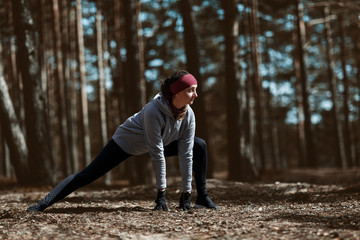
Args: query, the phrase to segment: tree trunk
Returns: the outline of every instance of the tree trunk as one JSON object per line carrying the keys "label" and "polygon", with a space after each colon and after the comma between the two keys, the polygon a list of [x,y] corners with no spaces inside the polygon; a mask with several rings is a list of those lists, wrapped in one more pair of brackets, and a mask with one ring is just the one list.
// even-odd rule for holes
{"label": "tree trunk", "polygon": [[243,155],[241,150],[245,147],[240,148],[240,146],[248,143],[241,142],[242,135],[243,135],[241,127],[241,114],[240,110],[241,105],[239,97],[240,83],[238,70],[238,43],[237,45],[238,33],[237,8],[234,0],[227,1],[223,1],[222,3],[225,15],[224,23],[225,45],[225,58],[226,102],[227,126],[228,154],[228,178],[231,180],[237,180],[250,181],[254,180],[257,174],[255,169],[250,160],[249,155]]}
{"label": "tree trunk", "polygon": [[[305,39],[305,25],[303,19],[303,13],[302,5],[300,5],[299,0],[296,0],[295,3],[296,28],[296,32],[297,44],[295,48],[297,52],[296,57],[299,62],[300,79],[299,79],[301,87],[301,103],[302,109],[298,109],[304,111],[300,113],[299,122],[300,124],[303,118],[304,122],[304,131],[299,134],[304,137],[300,139],[305,147],[304,159],[298,164],[302,167],[317,167],[317,163],[315,149],[312,131],[311,126],[311,116],[308,96],[307,85],[307,79],[305,59],[303,46]],[[299,130],[303,130],[299,126]]]}
{"label": "tree trunk", "polygon": [[[133,114],[141,109],[146,104],[146,89],[144,73],[144,56],[142,38],[139,32],[141,28],[140,22],[138,17],[140,12],[140,0],[123,0],[123,7],[125,19],[126,42],[127,56],[127,78],[125,87],[125,91],[127,111],[127,115]],[[130,178],[131,184],[143,184],[153,182],[153,168],[151,162],[144,156],[139,156],[136,160],[127,162],[128,172],[131,173]]]}
{"label": "tree trunk", "polygon": [[76,53],[76,49],[72,50],[71,45],[75,46],[76,39],[71,39],[71,36],[77,36],[73,29],[75,25],[74,22],[75,18],[73,9],[71,5],[71,1],[67,0],[61,0],[62,30],[62,41],[63,61],[65,82],[64,95],[68,97],[65,99],[66,110],[66,119],[68,131],[67,138],[68,144],[69,164],[66,171],[67,175],[77,171],[74,167],[74,163],[78,164],[77,163],[78,159],[77,150],[77,145],[76,130],[77,132],[76,123],[76,98],[75,81],[72,75],[72,54]]}
{"label": "tree trunk", "polygon": [[113,0],[114,14],[114,20],[116,48],[115,47],[116,69],[114,72],[113,81],[112,97],[113,99],[114,107],[118,112],[118,116],[119,122],[123,122],[126,118],[127,115],[125,107],[125,79],[123,78],[124,74],[123,75],[122,58],[120,53],[121,49],[121,31],[122,33],[121,26],[121,15],[120,0]]}
{"label": "tree trunk", "polygon": [[[51,50],[47,46],[46,42],[52,41],[48,38],[50,30],[53,27],[48,27],[48,20],[45,13],[49,12],[49,8],[48,5],[49,1],[45,0],[39,0],[39,24],[38,28],[39,36],[39,57],[40,75],[42,87],[43,91],[46,96],[47,101],[46,102],[48,111],[47,112],[47,116],[49,120],[50,132],[49,130],[50,137],[52,140],[52,146],[54,141],[55,130],[53,122],[54,122],[54,112],[55,108],[52,107],[50,99],[51,93],[49,86],[49,82],[54,82],[48,78],[48,73],[52,70],[49,70],[49,64],[47,60],[49,55],[53,55]],[[54,158],[55,162],[57,160]],[[54,154],[55,156],[58,154]],[[55,147],[54,150],[55,153]]]}
{"label": "tree trunk", "polygon": [[[294,71],[296,79],[294,88],[296,97],[295,98],[296,105],[298,109],[297,113],[298,115],[298,122],[297,127],[298,135],[297,142],[298,140],[297,146],[298,144],[298,166],[305,166],[306,160],[305,156],[306,150],[305,128],[304,119],[304,111],[302,97],[301,72],[300,65],[300,61],[299,50],[298,52],[296,48],[294,51],[293,57],[294,61]],[[292,33],[292,38],[294,46],[297,46],[298,38],[297,34],[296,33],[296,28]]]}
{"label": "tree trunk", "polygon": [[[14,76],[13,72],[16,67],[16,59],[12,57],[15,53],[15,44],[13,34],[13,30],[8,30],[12,32],[10,36],[10,53],[7,54],[7,50],[0,52],[0,61],[3,67],[1,76],[5,79],[5,83],[7,84],[9,99],[12,103],[14,110],[20,126],[23,127],[19,120],[21,116],[19,117],[21,113],[16,107],[16,103],[20,104],[18,97],[20,97],[20,86],[17,79],[14,79]],[[17,157],[13,155],[10,156],[8,145],[6,142],[5,135],[6,131],[1,131],[1,122],[0,125],[0,175],[4,176],[8,178],[14,178],[15,176],[11,163],[19,160],[15,159],[11,161],[9,157]],[[4,39],[0,37],[0,46],[2,49],[2,43],[4,43]],[[12,28],[12,19],[9,23],[9,28]],[[9,12],[9,18],[13,18]],[[22,128],[21,130],[23,133],[24,129]],[[11,3],[9,8],[11,10]],[[22,108],[20,105],[20,111]],[[6,128],[10,128],[7,125]]]}
{"label": "tree trunk", "polygon": [[[99,76],[98,87],[98,96],[99,118],[100,128],[101,134],[101,140],[102,146],[105,146],[108,141],[107,129],[106,108],[106,94],[104,74],[103,64],[102,35],[101,6],[96,6],[98,7],[96,17],[96,23],[97,45],[97,49],[98,71]],[[105,184],[110,185],[112,181],[111,178],[111,172],[106,174],[105,180]]]}
{"label": "tree trunk", "polygon": [[[244,128],[244,130],[247,140],[249,143],[248,148],[251,154],[250,157],[250,162],[255,163],[252,165],[256,166],[259,159],[256,156],[255,150],[256,143],[255,145],[256,127],[256,117],[255,100],[253,86],[251,79],[253,78],[252,74],[249,67],[246,74],[245,94],[246,100],[246,110],[245,114],[247,123]],[[250,23],[251,13],[245,13],[244,21],[242,21],[243,25],[242,27],[245,37],[246,35],[245,49],[251,49],[251,43],[248,39],[250,38]],[[251,56],[247,55],[245,62],[250,66],[255,63],[252,62]],[[249,5],[249,2],[253,0],[245,0],[244,3],[246,9]],[[240,31],[241,26],[238,30]],[[260,163],[257,165],[262,165]]]}
{"label": "tree trunk", "polygon": [[[108,27],[114,27],[114,37],[116,44],[113,54],[116,60],[116,67],[112,71],[112,76],[113,86],[110,93],[110,100],[111,104],[109,107],[116,110],[112,112],[113,126],[117,126],[126,120],[127,116],[125,105],[125,98],[126,100],[125,92],[125,88],[126,80],[124,68],[123,66],[125,65],[121,55],[121,47],[122,47],[125,35],[121,23],[121,14],[122,16],[121,8],[121,4],[125,1],[113,0],[114,15],[113,16],[114,21],[113,26],[111,25]],[[117,174],[127,179],[130,179],[129,174],[127,171],[127,167],[129,163],[125,162],[125,167],[121,166],[117,168]],[[117,129],[113,129],[112,133],[113,132]]]}
{"label": "tree trunk", "polygon": [[[0,154],[1,160],[0,158],[1,164],[1,174],[4,176],[8,178],[13,178],[15,175],[12,167],[11,164],[10,158],[9,149],[6,143],[6,139],[2,137],[6,134],[2,132],[5,132],[1,130],[1,122],[0,124],[0,137],[1,135],[0,144]],[[6,127],[8,127],[7,125]]]}
{"label": "tree trunk", "polygon": [[342,168],[346,168],[346,157],[344,145],[344,140],[342,128],[340,118],[340,111],[338,103],[338,91],[337,93],[338,85],[337,80],[334,74],[335,63],[333,57],[333,44],[331,35],[330,14],[330,10],[328,6],[324,7],[325,29],[325,33],[327,46],[326,50],[328,67],[328,75],[330,82],[329,82],[331,94],[331,97],[333,104],[332,112],[333,116],[335,135],[336,150],[335,159],[335,163],[337,167]]}
{"label": "tree trunk", "polygon": [[5,160],[6,156],[6,152],[5,147],[6,149],[6,144],[5,140],[3,136],[5,134],[2,134],[1,123],[0,124],[0,176],[6,176],[5,167],[6,169],[6,164]]}
{"label": "tree trunk", "polygon": [[59,132],[60,143],[61,167],[62,172],[63,176],[71,175],[69,170],[71,165],[70,158],[68,139],[68,128],[66,114],[66,101],[68,98],[65,94],[65,83],[63,59],[62,38],[60,27],[60,14],[58,0],[52,0],[53,14],[53,27],[54,49],[56,65],[55,69],[56,91],[58,112]]}
{"label": "tree trunk", "polygon": [[[274,135],[275,131],[275,125],[277,121],[273,117],[273,115],[266,110],[271,109],[272,95],[269,89],[266,91],[264,91],[264,99],[265,97],[264,106],[264,117],[269,123],[268,122],[267,134],[268,138],[267,139],[267,145],[269,145],[269,155],[271,155],[267,157],[267,165],[270,166],[270,169],[279,169],[279,167],[280,159],[278,158],[279,154],[278,155],[279,148],[278,150],[277,140]],[[267,169],[262,169],[265,170]]]}
{"label": "tree trunk", "polygon": [[257,136],[258,140],[257,142],[260,159],[261,164],[260,168],[263,172],[266,168],[266,162],[264,144],[264,133],[265,135],[263,124],[263,113],[262,80],[260,75],[259,70],[261,63],[261,58],[260,54],[258,50],[259,47],[257,35],[259,31],[258,28],[257,18],[258,4],[258,0],[249,1],[249,6],[251,10],[250,25],[250,31],[252,52],[252,56],[254,72],[253,81],[252,80],[255,99],[256,126]]}
{"label": "tree trunk", "polygon": [[15,112],[4,76],[3,67],[4,63],[2,59],[2,46],[0,41],[0,114],[1,116],[0,121],[2,133],[2,136],[4,136],[10,151],[10,156],[17,180],[19,184],[25,184],[29,182],[30,177],[27,159],[28,157],[28,150],[26,146],[26,142]]}
{"label": "tree trunk", "polygon": [[42,0],[38,0],[39,12],[38,28],[39,42],[39,55],[40,77],[41,86],[46,99],[46,117],[48,120],[48,133],[50,138],[48,144],[52,145],[52,155],[54,156],[53,163],[54,168],[53,171],[58,173],[59,152],[59,148],[55,144],[59,138],[58,129],[59,125],[56,117],[57,111],[56,110],[57,102],[55,91],[56,93],[57,88],[55,87],[54,70],[48,60],[54,56],[55,56],[54,49],[51,44],[47,44],[54,41],[52,31],[53,27],[52,10],[52,1]]}
{"label": "tree trunk", "polygon": [[351,151],[351,147],[352,143],[350,135],[349,120],[350,111],[349,110],[349,80],[347,75],[346,66],[346,57],[347,59],[345,44],[344,22],[342,14],[338,14],[339,26],[339,33],[341,41],[340,44],[341,50],[340,54],[341,58],[341,63],[343,74],[343,84],[344,88],[343,99],[343,106],[344,122],[343,127],[344,125],[344,136],[345,154],[347,162],[347,167],[352,167],[353,163]]}
{"label": "tree trunk", "polygon": [[19,123],[23,131],[24,129],[24,104],[22,90],[22,84],[20,76],[18,73],[18,70],[16,64],[16,46],[14,33],[14,29],[13,18],[11,8],[12,10],[12,2],[10,1],[7,3],[9,4],[8,9],[11,11],[8,11],[9,19],[8,18],[9,23],[9,27],[10,47],[10,59],[11,67],[9,67],[10,73],[10,80],[13,84],[12,92],[14,108],[18,118]]}
{"label": "tree trunk", "polygon": [[200,59],[198,45],[198,39],[194,25],[195,21],[192,9],[192,5],[189,0],[180,0],[178,3],[181,15],[183,19],[184,33],[184,42],[186,57],[186,67],[188,71],[194,75],[198,82],[198,86],[197,91],[199,96],[196,100],[193,106],[196,116],[197,122],[196,126],[197,136],[204,139],[208,146],[208,175],[212,177],[214,170],[214,161],[211,152],[212,147],[210,145],[211,141],[209,139],[208,130],[207,132],[208,126],[205,101],[205,96],[202,88],[203,86],[203,81],[202,77],[200,73]]}
{"label": "tree trunk", "polygon": [[6,169],[6,165],[7,151],[6,140],[4,139],[1,127],[1,122],[0,125],[0,176],[4,176],[7,177]]}
{"label": "tree trunk", "polygon": [[72,168],[73,172],[77,172],[80,169],[79,164],[80,166],[79,153],[78,154],[79,146],[78,148],[79,139],[78,134],[79,128],[77,124],[79,118],[77,108],[77,96],[76,83],[77,83],[75,74],[76,70],[76,66],[75,62],[77,58],[76,37],[76,7],[72,6],[70,8],[69,30],[70,34],[70,40],[69,38],[70,44],[70,52],[69,56],[71,61],[70,70],[70,74],[68,94],[70,100],[68,112],[69,110],[69,122],[70,122],[69,126],[71,130],[70,133],[70,139],[69,143],[71,143],[70,148],[71,146],[71,153],[73,161],[72,164]]}
{"label": "tree trunk", "polygon": [[[111,89],[106,91],[105,98],[107,126],[107,135],[110,136],[112,135],[119,122],[118,119],[119,114],[118,113],[118,107],[117,109],[113,109],[112,105],[111,96]],[[105,15],[103,15],[104,19],[103,23],[102,44],[103,52],[105,53],[109,53],[109,43],[110,45],[109,39],[111,39],[110,32],[108,28],[110,24],[109,18]],[[109,69],[111,65],[109,54],[106,58],[104,55],[103,68],[105,69]],[[110,3],[106,3],[103,9],[108,9]],[[106,82],[106,76],[105,78],[105,84]],[[116,123],[114,120],[117,119]],[[115,116],[116,113],[116,118]]]}
{"label": "tree trunk", "polygon": [[41,81],[37,55],[38,49],[38,43],[34,29],[33,20],[28,5],[28,1],[22,0],[14,0],[13,11],[14,23],[18,49],[17,54],[18,66],[21,73],[24,86],[25,119],[27,144],[29,152],[29,164],[31,177],[28,181],[37,184],[53,184],[56,180],[56,175],[54,171],[52,149],[49,143],[48,120],[46,117],[46,106],[44,94],[41,85]]}
{"label": "tree trunk", "polygon": [[[358,79],[357,84],[358,94],[360,94],[360,80],[359,82],[360,76],[360,37],[359,33],[356,37],[355,51],[356,67],[357,68],[356,79]],[[360,165],[360,139],[359,129],[358,125],[356,126],[357,132],[356,129],[353,133],[354,135],[354,159],[356,160],[355,164],[358,168]],[[360,101],[358,101],[357,109],[358,115],[358,123],[360,120]],[[360,30],[360,23],[358,20],[358,23],[355,29],[358,33]],[[355,15],[355,19],[358,19],[357,15]]]}
{"label": "tree trunk", "polygon": [[79,54],[78,55],[78,62],[80,74],[80,86],[81,84],[80,93],[81,97],[80,98],[80,114],[79,118],[80,128],[80,138],[82,150],[82,155],[83,165],[88,165],[91,161],[91,149],[90,138],[88,108],[88,102],[86,88],[87,82],[86,84],[85,65],[85,56],[84,41],[82,21],[82,9],[81,0],[76,0],[76,11],[77,33],[77,40]]}

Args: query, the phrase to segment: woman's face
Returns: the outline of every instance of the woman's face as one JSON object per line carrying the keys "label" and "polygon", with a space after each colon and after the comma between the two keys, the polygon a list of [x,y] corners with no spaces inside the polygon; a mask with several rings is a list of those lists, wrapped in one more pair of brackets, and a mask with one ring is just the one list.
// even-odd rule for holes
{"label": "woman's face", "polygon": [[184,90],[174,95],[173,100],[173,105],[177,108],[179,109],[183,107],[188,104],[190,105],[193,104],[194,101],[196,97],[198,97],[196,90],[197,89],[197,85],[195,84]]}

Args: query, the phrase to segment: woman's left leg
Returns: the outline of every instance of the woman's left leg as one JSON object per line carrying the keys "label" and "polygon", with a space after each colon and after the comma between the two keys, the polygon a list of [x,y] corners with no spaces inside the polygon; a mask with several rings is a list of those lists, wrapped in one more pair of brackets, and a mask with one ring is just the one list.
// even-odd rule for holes
{"label": "woman's left leg", "polygon": [[[195,207],[205,207],[214,209],[218,208],[216,204],[212,202],[207,193],[206,185],[207,163],[207,150],[206,143],[202,138],[195,137],[194,141],[193,154],[193,170],[196,186],[197,194],[197,198]],[[166,146],[164,150],[165,156],[173,156],[178,155],[177,141],[175,141],[170,144]]]}
{"label": "woman's left leg", "polygon": [[196,201],[195,208],[202,208],[204,207],[213,209],[217,209],[218,207],[210,198],[207,193],[206,183],[207,167],[207,148],[206,143],[202,138],[195,137],[194,141],[193,154],[193,168],[196,185],[198,195]]}
{"label": "woman's left leg", "polygon": [[[196,137],[195,137],[194,141],[193,154],[193,169],[196,186],[197,192],[198,195],[202,195],[207,194],[206,189],[206,183],[207,161],[207,155],[206,144],[204,140],[200,138]],[[178,154],[178,141],[175,141],[170,144],[164,148],[164,153],[166,157],[179,155]]]}
{"label": "woman's left leg", "polygon": [[193,155],[193,169],[197,192],[198,195],[205,195],[207,194],[206,185],[207,163],[207,151],[206,142],[202,139],[197,137],[196,136],[194,140]]}

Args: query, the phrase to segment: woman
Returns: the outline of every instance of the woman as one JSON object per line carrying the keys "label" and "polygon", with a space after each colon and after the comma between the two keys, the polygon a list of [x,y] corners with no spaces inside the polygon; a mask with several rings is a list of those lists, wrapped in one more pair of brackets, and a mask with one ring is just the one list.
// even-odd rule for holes
{"label": "woman", "polygon": [[27,211],[43,211],[48,207],[65,197],[77,189],[90,183],[102,176],[130,156],[149,153],[156,166],[156,180],[158,191],[155,209],[167,211],[165,196],[166,184],[166,166],[165,157],[179,155],[183,190],[179,203],[182,210],[189,210],[191,206],[190,199],[192,187],[192,172],[194,171],[197,193],[195,208],[203,208],[218,209],[217,205],[209,198],[206,189],[207,152],[205,143],[202,139],[195,137],[195,116],[190,106],[197,96],[196,90],[197,86],[197,80],[186,71],[180,70],[162,82],[160,93],[140,111],[129,118],[122,124],[118,128],[109,142],[89,166],[79,172],[68,177],[61,182],[46,196],[37,204],[29,207]]}

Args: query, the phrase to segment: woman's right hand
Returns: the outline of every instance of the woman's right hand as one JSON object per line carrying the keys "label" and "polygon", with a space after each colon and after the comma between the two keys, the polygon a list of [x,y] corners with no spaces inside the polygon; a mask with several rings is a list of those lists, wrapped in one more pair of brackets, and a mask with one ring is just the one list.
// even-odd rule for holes
{"label": "woman's right hand", "polygon": [[189,192],[183,192],[181,195],[179,203],[179,207],[185,211],[186,210],[190,210],[191,206],[191,193]]}
{"label": "woman's right hand", "polygon": [[163,190],[164,191],[159,190],[155,202],[156,203],[155,210],[159,210],[168,211],[167,204],[166,206],[165,193],[167,191]]}

